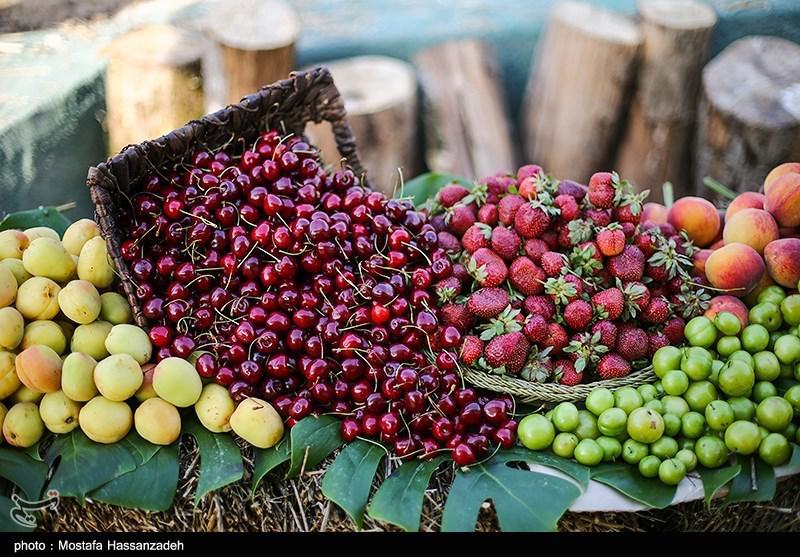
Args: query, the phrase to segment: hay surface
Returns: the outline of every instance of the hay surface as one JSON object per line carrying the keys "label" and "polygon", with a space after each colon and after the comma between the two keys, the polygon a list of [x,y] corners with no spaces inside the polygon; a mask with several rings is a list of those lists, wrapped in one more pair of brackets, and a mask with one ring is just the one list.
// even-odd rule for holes
{"label": "hay surface", "polygon": [[[57,513],[47,513],[40,524],[40,530],[62,532],[85,531],[97,532],[110,531],[227,531],[242,532],[267,531],[354,531],[354,526],[345,513],[322,496],[320,486],[325,466],[288,481],[281,480],[280,469],[266,476],[253,499],[250,494],[252,452],[245,448],[245,480],[207,496],[195,508],[193,497],[199,470],[199,455],[195,446],[184,443],[178,492],[172,510],[165,512],[148,512],[121,508],[89,501],[83,509],[72,499],[62,501]],[[743,531],[800,532],[800,476],[779,483],[775,499],[768,503],[740,503],[723,507],[718,501],[707,511],[702,501],[681,504],[667,509],[636,513],[567,513],[559,523],[559,531]],[[452,472],[447,468],[434,475],[430,488],[426,493],[420,529],[437,532]],[[497,531],[499,525],[489,504],[485,504],[476,526],[478,531]],[[390,531],[396,528],[378,523],[366,517],[364,526],[365,531]],[[379,470],[379,479],[391,472],[394,463],[385,463]]]}

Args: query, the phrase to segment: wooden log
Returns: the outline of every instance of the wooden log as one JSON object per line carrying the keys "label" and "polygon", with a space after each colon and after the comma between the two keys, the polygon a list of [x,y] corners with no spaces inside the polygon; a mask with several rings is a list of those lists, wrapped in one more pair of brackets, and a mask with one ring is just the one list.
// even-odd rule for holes
{"label": "wooden log", "polygon": [[[400,184],[400,169],[405,180],[413,177],[418,171],[417,111],[416,80],[412,66],[400,60],[381,56],[363,56],[326,63],[344,100],[349,122],[353,130],[362,164],[369,174],[374,187],[390,196]],[[310,137],[321,149],[326,164],[338,165],[341,159],[328,123],[308,125],[307,132]]]}
{"label": "wooden log", "polygon": [[206,50],[203,60],[203,71],[206,95],[206,111],[210,112],[232,103],[268,84],[287,77],[294,68],[295,42],[299,33],[300,27],[296,14],[285,2],[274,0],[243,0],[235,2],[218,2],[210,8],[202,25],[212,43]]}
{"label": "wooden log", "polygon": [[779,163],[800,159],[800,45],[779,38],[763,36],[752,36],[735,41],[705,67],[702,77],[702,95],[698,111],[697,154],[695,183],[701,192],[703,177],[710,176],[735,191],[758,190],[768,172]]}
{"label": "wooden log", "polygon": [[661,185],[668,180],[673,184],[676,196],[688,195],[693,190],[690,169],[691,151],[702,68],[707,58],[709,40],[716,21],[715,11],[708,5],[694,0],[639,0],[643,45],[635,95],[631,104],[628,122],[617,156],[616,170],[640,189],[649,189],[653,201],[662,201]]}
{"label": "wooden log", "polygon": [[499,170],[514,171],[516,161],[507,108],[505,104],[497,63],[493,53],[484,43],[474,40],[445,43],[422,51],[414,57],[422,92],[425,145],[425,161],[430,170],[476,179],[493,174]]}
{"label": "wooden log", "polygon": [[542,165],[548,173],[585,183],[592,173],[610,166],[634,76],[642,37],[636,25],[628,19],[612,12],[579,2],[562,2],[554,7],[548,26],[539,45],[527,86],[523,109],[524,126],[522,132],[528,162]]}
{"label": "wooden log", "polygon": [[131,32],[114,41],[107,49],[109,60],[106,81],[107,126],[110,152],[116,153],[124,146],[157,137],[203,115],[203,98],[201,72],[202,44],[198,37],[187,31],[166,25],[152,25]]}

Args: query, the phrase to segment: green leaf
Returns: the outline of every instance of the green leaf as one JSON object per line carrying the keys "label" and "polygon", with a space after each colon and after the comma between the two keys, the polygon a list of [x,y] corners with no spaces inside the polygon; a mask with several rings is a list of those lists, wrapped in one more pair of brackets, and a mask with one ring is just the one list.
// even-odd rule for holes
{"label": "green leaf", "polygon": [[184,432],[193,436],[198,445],[200,454],[200,470],[198,482],[195,494],[195,507],[206,494],[242,479],[244,469],[240,450],[231,435],[223,433],[212,433],[199,423],[196,419],[193,418],[184,422]]}
{"label": "green leaf", "polygon": [[504,462],[511,462],[515,461],[524,462],[530,462],[550,467],[558,470],[566,474],[575,480],[580,485],[582,492],[587,489],[591,476],[591,469],[572,460],[567,460],[549,452],[537,451],[532,451],[523,447],[515,447],[511,449],[498,452],[493,459],[498,459]]}
{"label": "green leaf", "polygon": [[49,227],[57,231],[59,235],[62,235],[71,222],[58,210],[71,208],[71,206],[55,207],[52,206],[46,207],[39,207],[34,209],[11,213],[7,214],[0,222],[0,231],[8,229],[25,229],[33,227],[44,226]]}
{"label": "green leaf", "polygon": [[494,458],[488,462],[471,467],[467,470],[459,469],[448,496],[442,519],[442,531],[473,531],[481,505],[490,498],[495,508],[501,530],[528,532],[554,531],[561,516],[583,491],[571,481],[543,473],[511,468],[500,458]]}
{"label": "green leaf", "polygon": [[35,525],[29,526],[24,526],[13,520],[11,516],[12,510],[18,506],[9,498],[4,496],[0,496],[0,532],[10,533],[25,532],[31,532],[35,527]]}
{"label": "green leaf", "polygon": [[68,434],[56,436],[44,457],[48,465],[52,466],[60,455],[60,461],[47,488],[58,490],[61,497],[75,497],[82,503],[87,493],[112,480],[135,469],[137,465],[135,457],[120,443],[106,445],[92,442],[81,430],[77,429]]}
{"label": "green leaf", "polygon": [[786,465],[791,468],[800,467],[800,446],[796,445],[797,444],[792,444],[793,448],[793,451],[789,461]]}
{"label": "green leaf", "polygon": [[341,507],[352,519],[359,529],[363,526],[363,519],[372,485],[378,466],[386,451],[379,445],[361,440],[357,440],[344,448],[325,473],[321,486],[323,495]]}
{"label": "green leaf", "polygon": [[290,478],[297,475],[303,470],[310,470],[324,459],[343,443],[340,432],[340,420],[331,416],[309,416],[297,423],[290,431],[290,466],[285,478]]}
{"label": "green leaf", "polygon": [[432,172],[422,174],[411,180],[405,183],[403,188],[398,191],[396,197],[413,198],[414,205],[420,205],[437,194],[445,185],[456,182],[471,189],[472,183],[465,179],[449,174]]}
{"label": "green leaf", "polygon": [[24,492],[28,499],[36,499],[41,495],[48,472],[48,466],[42,462],[33,459],[22,451],[4,447],[0,447],[0,476],[14,483]]}
{"label": "green leaf", "polygon": [[39,450],[41,443],[41,439],[40,442],[36,444],[22,450],[22,452],[26,454],[31,458],[39,462],[44,462],[39,452]]}
{"label": "green leaf", "polygon": [[161,447],[153,444],[140,437],[133,429],[120,443],[124,447],[128,450],[137,462],[137,466],[141,466],[145,464],[158,452]]}
{"label": "green leaf", "polygon": [[266,474],[279,465],[289,460],[290,455],[289,450],[290,443],[286,435],[277,445],[268,449],[255,449],[255,460],[252,480],[251,493],[254,496],[258,486]]}
{"label": "green leaf", "polygon": [[710,507],[713,499],[717,492],[741,472],[741,466],[738,462],[734,464],[723,468],[711,469],[700,467],[697,470],[703,483],[704,495],[704,500],[707,507]]}
{"label": "green leaf", "polygon": [[774,469],[759,458],[754,457],[741,463],[741,471],[732,481],[729,492],[725,499],[725,503],[748,501],[759,502],[770,501],[775,497],[776,483]]}
{"label": "green leaf", "polygon": [[404,463],[390,475],[377,490],[367,511],[371,518],[396,525],[406,531],[417,531],[419,527],[424,494],[429,484],[431,476],[438,467],[448,459],[444,457],[440,457],[425,461],[409,461]]}
{"label": "green leaf", "polygon": [[636,501],[653,508],[664,508],[672,502],[676,492],[676,486],[669,486],[654,478],[646,478],[640,474],[636,468],[626,463],[610,463],[602,464],[592,469],[592,479],[611,487],[630,498]]}
{"label": "green leaf", "polygon": [[146,462],[133,471],[112,480],[90,494],[90,498],[109,504],[128,508],[152,511],[166,511],[171,507],[176,493],[179,477],[179,457],[178,442],[171,445],[159,448]]}

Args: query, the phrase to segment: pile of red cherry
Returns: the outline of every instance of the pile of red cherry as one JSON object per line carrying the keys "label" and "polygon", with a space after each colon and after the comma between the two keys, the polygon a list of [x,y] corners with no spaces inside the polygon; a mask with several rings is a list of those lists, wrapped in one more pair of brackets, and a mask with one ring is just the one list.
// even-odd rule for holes
{"label": "pile of red cherry", "polygon": [[512,397],[490,398],[464,385],[456,370],[461,334],[454,326],[440,327],[434,285],[452,275],[454,266],[439,244],[435,228],[406,200],[391,199],[363,187],[348,168],[326,173],[316,149],[297,136],[282,136],[272,129],[239,155],[198,151],[188,160],[151,176],[131,201],[129,225],[121,250],[131,272],[152,343],[158,348],[156,358],[196,356],[197,373],[227,387],[236,401],[252,396],[270,401],[290,425],[310,414],[332,413],[343,417],[341,433],[347,442],[361,436],[380,440],[401,457],[450,453],[457,464],[466,465],[489,455],[495,445],[510,447],[517,439]]}

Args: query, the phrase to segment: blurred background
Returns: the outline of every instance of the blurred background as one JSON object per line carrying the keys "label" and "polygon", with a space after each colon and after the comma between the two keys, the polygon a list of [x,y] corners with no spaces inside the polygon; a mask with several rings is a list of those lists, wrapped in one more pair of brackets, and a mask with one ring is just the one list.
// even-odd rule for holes
{"label": "blurred background", "polygon": [[[796,0],[595,0],[584,2],[541,0],[293,0],[0,0],[0,212],[77,200],[80,215],[90,215],[91,205],[84,186],[87,168],[128,145],[153,138],[231,102],[295,70],[323,63],[330,67],[345,100],[366,167],[377,186],[391,193],[401,181],[428,169],[474,179],[531,161],[556,176],[585,182],[594,170],[613,169],[658,199],[664,182],[670,181],[678,194],[701,193],[707,175],[734,190],[757,190],[768,170],[783,161],[800,159],[800,3]],[[325,128],[308,129],[332,165],[339,159]]]}

